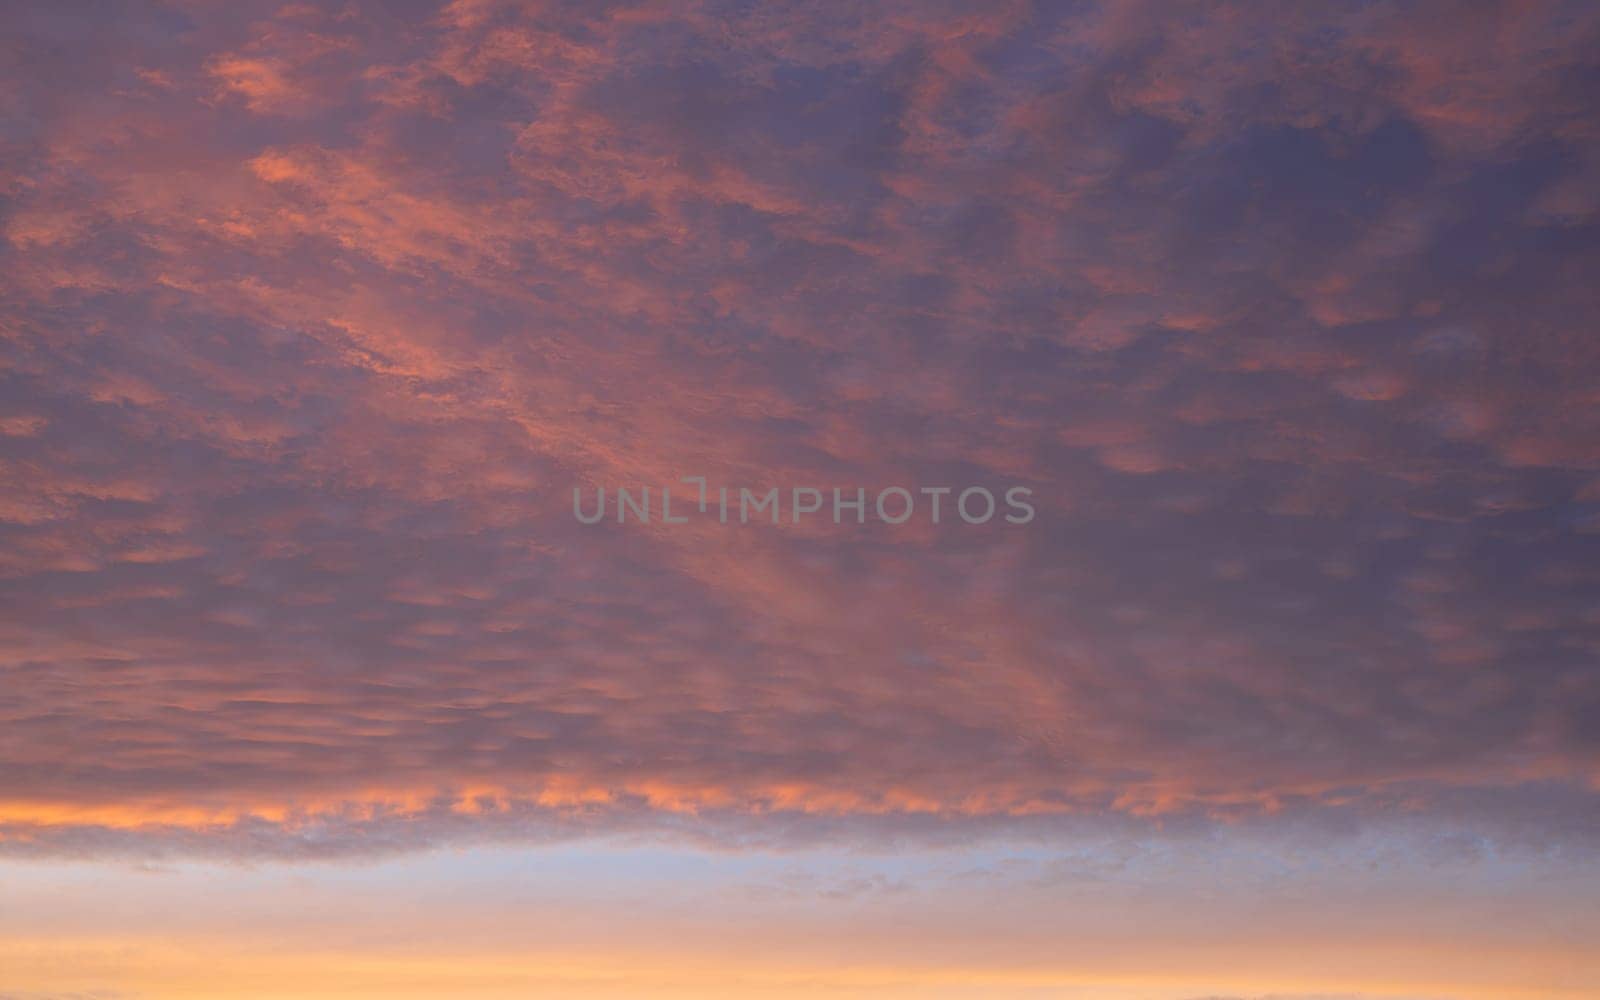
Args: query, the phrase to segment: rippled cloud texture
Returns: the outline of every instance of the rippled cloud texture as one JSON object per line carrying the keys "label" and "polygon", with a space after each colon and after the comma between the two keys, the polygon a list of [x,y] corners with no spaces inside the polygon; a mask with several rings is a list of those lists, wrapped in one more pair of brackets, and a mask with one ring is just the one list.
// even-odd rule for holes
{"label": "rippled cloud texture", "polygon": [[[1397,822],[1588,856],[1600,807],[1600,227],[1600,10],[1572,5],[512,4],[22,4],[4,12],[0,249],[0,852],[26,856],[367,856],[429,845],[668,832],[715,844],[904,843],[1249,827],[1308,839]],[[689,474],[737,486],[1027,485],[1039,513],[1031,524],[579,525],[571,489],[666,484]]]}

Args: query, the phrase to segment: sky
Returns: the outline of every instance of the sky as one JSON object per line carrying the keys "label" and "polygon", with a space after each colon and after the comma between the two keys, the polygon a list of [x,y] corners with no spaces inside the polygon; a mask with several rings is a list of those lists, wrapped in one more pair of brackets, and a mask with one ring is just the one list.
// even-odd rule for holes
{"label": "sky", "polygon": [[[0,9],[0,1000],[214,997],[896,997],[1100,1000],[1568,1000],[1600,996],[1600,190],[1600,9],[1588,3],[503,3],[498,0],[87,4],[22,0]],[[654,501],[648,519],[619,507],[618,490]],[[741,490],[781,507],[740,517]]]}

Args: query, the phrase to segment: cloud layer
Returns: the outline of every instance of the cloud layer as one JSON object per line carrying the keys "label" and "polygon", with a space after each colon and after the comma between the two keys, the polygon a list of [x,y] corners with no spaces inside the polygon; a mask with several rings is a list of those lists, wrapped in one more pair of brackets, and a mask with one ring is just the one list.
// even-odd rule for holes
{"label": "cloud layer", "polygon": [[[114,15],[27,4],[5,13],[0,390],[0,850],[341,851],[457,840],[671,829],[727,839],[945,834],[1222,821],[1336,827],[1404,817],[1558,845],[1592,841],[1600,768],[1600,224],[1599,15],[1584,5],[1377,5],[1321,10],[1149,5],[530,5],[461,0],[447,5],[123,5]],[[733,486],[1028,485],[1039,513],[1031,524],[578,525],[571,490],[666,485],[693,474]]]}

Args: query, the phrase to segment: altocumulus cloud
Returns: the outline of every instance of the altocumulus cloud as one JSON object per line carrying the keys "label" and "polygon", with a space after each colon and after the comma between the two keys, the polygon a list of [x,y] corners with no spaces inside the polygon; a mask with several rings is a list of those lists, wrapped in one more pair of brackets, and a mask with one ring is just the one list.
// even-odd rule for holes
{"label": "altocumulus cloud", "polygon": [[[1442,16],[1430,4],[1290,9],[1264,24],[1248,5],[1179,13],[1162,4],[831,7],[426,5],[413,15],[355,5],[121,6],[107,13],[31,4],[6,12],[0,362],[0,849],[30,854],[135,849],[299,854],[652,829],[735,842],[1118,827],[1194,829],[1221,822],[1325,830],[1432,821],[1551,848],[1591,847],[1600,747],[1600,342],[1596,341],[1600,135],[1592,110],[1600,15],[1582,6],[1524,4]],[[572,487],[671,482],[687,473],[736,484],[1025,484],[1039,516],[1015,531],[818,523],[793,530],[646,525],[587,532],[570,514]]]}

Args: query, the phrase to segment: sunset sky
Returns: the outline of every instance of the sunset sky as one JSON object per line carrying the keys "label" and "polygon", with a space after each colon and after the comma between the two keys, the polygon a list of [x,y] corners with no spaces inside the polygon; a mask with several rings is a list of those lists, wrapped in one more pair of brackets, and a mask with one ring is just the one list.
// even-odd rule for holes
{"label": "sunset sky", "polygon": [[[1594,1000],[1600,979],[1600,6],[1588,3],[909,3],[19,2],[0,5],[0,1000],[769,997],[1106,1000]],[[686,521],[579,523],[573,497],[666,487]],[[781,522],[700,514],[684,476],[782,497]],[[1031,490],[1032,519],[967,524],[952,504],[966,488]],[[920,505],[906,524],[884,523],[871,498],[898,485]],[[866,523],[830,517],[833,488],[867,495]],[[791,518],[792,489],[817,488],[825,509]],[[950,487],[938,524],[919,490]]]}

